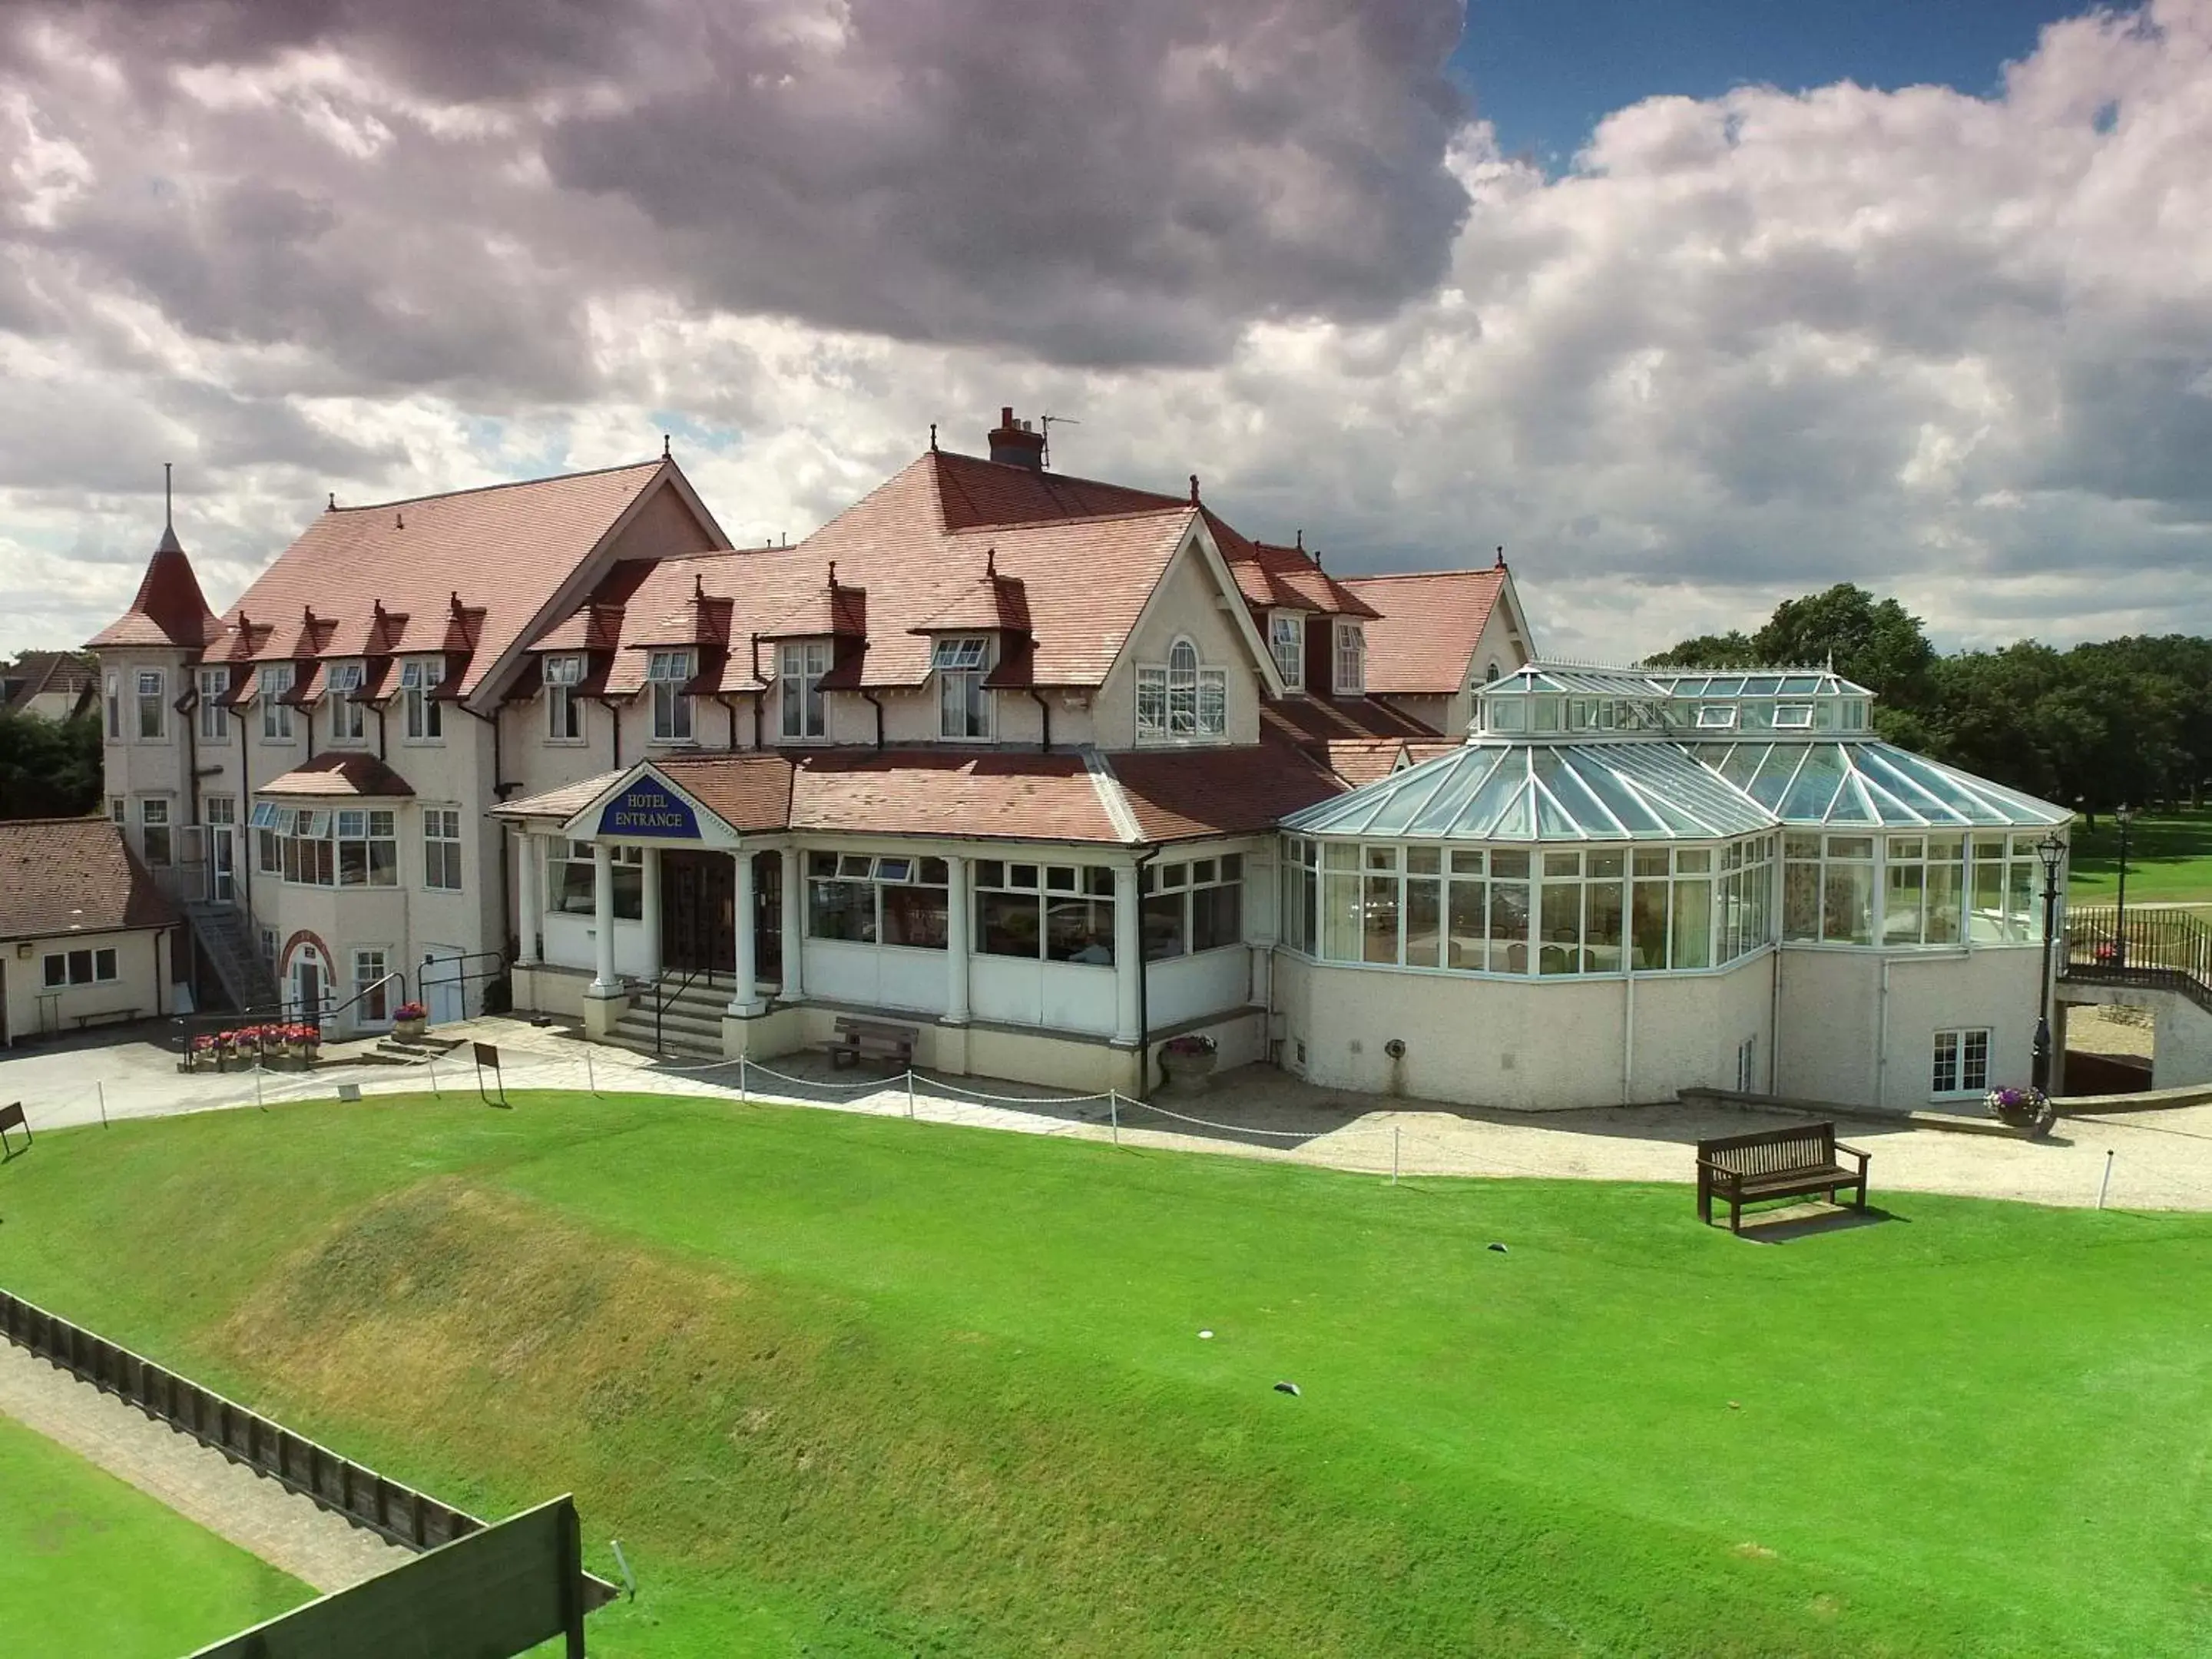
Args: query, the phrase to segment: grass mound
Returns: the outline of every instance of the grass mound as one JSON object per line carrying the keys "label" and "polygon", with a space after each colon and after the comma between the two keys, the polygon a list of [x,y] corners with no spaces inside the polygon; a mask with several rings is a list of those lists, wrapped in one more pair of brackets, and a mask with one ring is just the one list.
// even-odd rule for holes
{"label": "grass mound", "polygon": [[538,1097],[507,1115],[430,1103],[229,1114],[55,1135],[8,1171],[0,1280],[167,1356],[403,1477],[493,1511],[573,1488],[595,1540],[618,1534],[644,1580],[639,1600],[594,1616],[594,1651],[624,1653],[2131,1653],[2189,1650],[2212,1612],[2204,1467],[2212,1394],[2212,1223],[1905,1198],[1893,1223],[1770,1249],[1697,1229],[1683,1190],[1545,1183],[1382,1183],[1308,1170],[693,1101]]}

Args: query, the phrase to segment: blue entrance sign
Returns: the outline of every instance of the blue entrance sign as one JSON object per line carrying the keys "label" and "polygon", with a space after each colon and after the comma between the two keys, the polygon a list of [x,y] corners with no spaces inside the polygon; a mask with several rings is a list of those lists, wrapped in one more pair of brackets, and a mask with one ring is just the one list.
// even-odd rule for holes
{"label": "blue entrance sign", "polygon": [[697,840],[701,838],[695,815],[690,805],[650,779],[641,779],[603,808],[598,832],[601,837],[649,837]]}

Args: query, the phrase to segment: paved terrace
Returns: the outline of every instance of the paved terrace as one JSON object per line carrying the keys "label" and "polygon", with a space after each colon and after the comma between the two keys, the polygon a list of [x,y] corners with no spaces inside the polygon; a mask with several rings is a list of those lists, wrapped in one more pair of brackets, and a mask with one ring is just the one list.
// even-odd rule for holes
{"label": "paved terrace", "polygon": [[[585,1089],[747,1099],[1156,1148],[1286,1160],[1376,1175],[1501,1176],[1689,1182],[1693,1142],[1786,1121],[1774,1112],[1729,1105],[1662,1105],[1530,1115],[1374,1097],[1314,1087],[1261,1066],[1221,1075],[1202,1096],[1158,1096],[1155,1105],[1100,1096],[1079,1098],[1003,1081],[833,1070],[824,1054],[787,1055],[774,1065],[681,1066],[583,1042],[573,1029],[494,1017],[440,1028],[439,1035],[496,1043],[509,1089]],[[1893,1120],[1846,1120],[1839,1133],[1874,1154],[1872,1191],[1926,1191],[2070,1206],[2095,1204],[2108,1149],[2114,1153],[2107,1204],[2124,1209],[2212,1210],[2212,1105],[2063,1120],[2044,1143],[1929,1129]],[[437,1093],[474,1097],[477,1081],[465,1048],[428,1067],[345,1063],[342,1046],[313,1074],[178,1073],[173,1054],[151,1041],[108,1037],[24,1049],[0,1060],[0,1103],[22,1099],[34,1129],[218,1109],[331,1097],[340,1083],[359,1083],[367,1095]]]}

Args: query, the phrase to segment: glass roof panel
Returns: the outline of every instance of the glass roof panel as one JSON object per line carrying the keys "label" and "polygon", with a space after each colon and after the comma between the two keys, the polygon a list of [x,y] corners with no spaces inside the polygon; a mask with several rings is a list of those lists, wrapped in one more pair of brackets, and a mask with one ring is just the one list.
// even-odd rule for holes
{"label": "glass roof panel", "polygon": [[1759,804],[1779,815],[1780,805],[1798,770],[1811,750],[1804,746],[1776,744],[1767,748],[1762,755],[1758,770],[1745,788]]}
{"label": "glass roof panel", "polygon": [[[1528,823],[1525,804],[1529,786],[1525,750],[1512,752],[1510,763],[1494,769],[1478,793],[1443,832],[1460,836],[1506,836],[1508,832],[1495,827],[1507,821]],[[1516,838],[1528,839],[1528,832],[1525,828],[1510,833]]]}
{"label": "glass roof panel", "polygon": [[1539,787],[1534,790],[1536,804],[1535,816],[1538,837],[1547,840],[1575,840],[1585,838],[1579,830],[1573,818],[1558,805],[1546,791]]}
{"label": "glass roof panel", "polygon": [[[1630,836],[1663,836],[1670,834],[1669,825],[1624,783],[1610,763],[1611,756],[1603,750],[1572,751],[1571,764],[1576,777]],[[1591,825],[1593,834],[1601,833],[1596,825]]]}
{"label": "glass roof panel", "polygon": [[1413,833],[1425,835],[1447,834],[1468,802],[1503,766],[1508,772],[1518,769],[1504,763],[1519,759],[1519,751],[1498,749],[1469,750],[1460,757],[1456,765],[1447,772],[1441,785],[1416,803],[1406,826]]}
{"label": "glass roof panel", "polygon": [[1747,787],[1750,780],[1756,773],[1760,763],[1771,750],[1771,745],[1747,743],[1731,745],[1716,745],[1709,748],[1699,756],[1710,765],[1717,763],[1720,775],[1730,783],[1739,787]]}
{"label": "glass roof panel", "polygon": [[1853,750],[1853,759],[1920,811],[1923,817],[1938,823],[1993,823],[2008,821],[1999,812],[1916,757],[1910,766],[1899,763],[1905,758],[1899,752]]}
{"label": "glass roof panel", "polygon": [[1821,687],[1820,677],[1805,675],[1802,676],[1787,676],[1783,678],[1779,690],[1782,695],[1803,695],[1816,693]]}
{"label": "glass roof panel", "polygon": [[1844,779],[1844,765],[1838,746],[1833,744],[1810,745],[1778,812],[1787,822],[1820,822],[1831,808]]}
{"label": "glass roof panel", "polygon": [[[1552,801],[1568,814],[1577,832],[1595,838],[1618,838],[1626,833],[1582,779],[1574,761],[1581,751],[1560,747],[1538,750],[1532,759],[1534,772]],[[1540,806],[1539,823],[1543,822]]]}
{"label": "glass roof panel", "polygon": [[1711,696],[1732,696],[1742,694],[1744,682],[1741,678],[1735,677],[1715,678],[1708,683],[1705,695]]}
{"label": "glass roof panel", "polygon": [[1778,693],[1781,682],[1778,677],[1751,677],[1744,682],[1744,694],[1753,696],[1772,696]]}
{"label": "glass roof panel", "polygon": [[1502,841],[1530,841],[1534,839],[1533,811],[1531,805],[1532,787],[1524,786],[1516,796],[1508,809],[1490,829],[1490,839]]}
{"label": "glass roof panel", "polygon": [[1881,817],[1869,799],[1858,777],[1846,775],[1823,820],[1829,824],[1872,824],[1882,822]]}

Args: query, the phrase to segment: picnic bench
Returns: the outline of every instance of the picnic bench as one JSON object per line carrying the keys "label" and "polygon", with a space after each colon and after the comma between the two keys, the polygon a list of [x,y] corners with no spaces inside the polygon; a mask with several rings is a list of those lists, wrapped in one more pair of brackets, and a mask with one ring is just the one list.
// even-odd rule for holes
{"label": "picnic bench", "polygon": [[835,1068],[847,1068],[862,1058],[895,1061],[902,1070],[911,1066],[916,1034],[915,1028],[884,1022],[840,1016],[835,1022],[833,1040],[827,1045]]}
{"label": "picnic bench", "polygon": [[[1758,1200],[1825,1193],[1832,1204],[1839,1190],[1856,1189],[1855,1208],[1866,1208],[1867,1171],[1871,1154],[1836,1140],[1833,1122],[1819,1122],[1700,1141],[1697,1146],[1698,1206],[1701,1221],[1711,1225],[1713,1201],[1717,1197],[1729,1202],[1731,1231],[1740,1234],[1742,1205]],[[1838,1163],[1838,1153],[1851,1155],[1858,1163],[1855,1172]]]}

